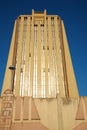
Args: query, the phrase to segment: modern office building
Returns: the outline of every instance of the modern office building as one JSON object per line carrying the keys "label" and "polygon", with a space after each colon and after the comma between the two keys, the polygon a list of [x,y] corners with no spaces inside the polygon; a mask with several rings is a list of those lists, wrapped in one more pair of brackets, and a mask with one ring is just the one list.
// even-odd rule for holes
{"label": "modern office building", "polygon": [[5,74],[0,101],[0,130],[87,130],[87,97],[79,97],[77,86],[74,73],[71,59],[68,44],[64,25],[63,21],[59,16],[55,15],[46,15],[46,10],[43,12],[36,12],[32,9],[32,15],[20,15],[15,21],[10,49]]}

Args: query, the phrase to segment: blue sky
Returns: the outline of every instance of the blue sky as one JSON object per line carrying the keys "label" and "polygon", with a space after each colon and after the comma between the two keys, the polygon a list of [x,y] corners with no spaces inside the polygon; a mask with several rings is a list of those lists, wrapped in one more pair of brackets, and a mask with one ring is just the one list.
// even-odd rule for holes
{"label": "blue sky", "polygon": [[7,59],[10,45],[13,28],[14,24],[14,20],[21,14],[31,14],[32,10],[33,9],[37,11],[42,11],[45,9],[47,10],[47,14],[56,14],[60,16],[64,21],[65,26],[71,54],[72,60],[77,82],[79,93],[82,96],[87,96],[87,2],[86,2],[87,0],[6,0],[0,0],[0,92],[2,86]]}

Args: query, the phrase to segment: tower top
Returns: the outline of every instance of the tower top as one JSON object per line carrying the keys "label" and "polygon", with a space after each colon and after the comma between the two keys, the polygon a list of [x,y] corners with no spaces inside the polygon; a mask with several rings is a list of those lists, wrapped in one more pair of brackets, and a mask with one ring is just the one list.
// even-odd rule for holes
{"label": "tower top", "polygon": [[38,15],[38,14],[42,15],[46,14],[46,8],[43,12],[41,11],[34,11],[34,9],[32,9],[32,15],[35,14],[33,15]]}

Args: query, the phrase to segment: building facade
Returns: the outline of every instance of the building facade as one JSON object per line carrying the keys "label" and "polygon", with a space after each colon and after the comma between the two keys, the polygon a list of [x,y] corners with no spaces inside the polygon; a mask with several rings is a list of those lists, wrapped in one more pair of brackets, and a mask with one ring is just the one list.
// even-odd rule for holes
{"label": "building facade", "polygon": [[45,10],[42,12],[36,12],[32,9],[32,15],[20,15],[15,21],[14,27],[11,44],[8,58],[6,70],[0,100],[0,130],[58,130],[87,130],[87,97],[79,97],[77,86],[74,73],[71,59],[68,44],[64,25],[63,21],[59,16],[55,15],[47,15]]}

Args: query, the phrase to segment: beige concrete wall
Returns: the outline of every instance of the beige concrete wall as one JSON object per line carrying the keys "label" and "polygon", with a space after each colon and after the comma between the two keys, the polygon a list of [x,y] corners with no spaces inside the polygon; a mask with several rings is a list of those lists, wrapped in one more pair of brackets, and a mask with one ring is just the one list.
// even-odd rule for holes
{"label": "beige concrete wall", "polygon": [[[75,130],[80,130],[80,125],[82,128],[87,128],[85,127],[86,125],[87,119],[86,106],[85,102],[84,97],[79,98],[78,100],[76,99],[65,100],[67,99],[65,98],[61,98],[58,96],[57,98],[51,99],[34,99],[27,97],[14,97],[13,111],[12,114],[12,125],[17,124],[20,129],[20,124],[22,121],[22,124],[29,124],[29,127],[34,125],[38,126],[36,128],[37,128],[41,127],[37,125],[43,125],[43,130],[72,130],[77,129]],[[80,108],[79,115],[82,111],[81,107],[83,106],[84,119],[78,118],[77,120],[76,118],[79,106],[79,103],[81,100],[82,104],[81,103]],[[1,97],[0,99],[0,109],[1,107]],[[0,118],[1,116],[1,108],[0,110]],[[24,105],[26,104],[26,107],[26,109]],[[27,101],[27,105],[26,103],[25,100]],[[26,120],[24,117],[25,114]],[[18,108],[20,107],[20,111]],[[0,127],[1,129],[1,125],[0,123]],[[20,103],[20,104],[18,103],[19,101]],[[34,124],[31,123],[35,123],[36,124]],[[37,130],[35,128],[33,129]],[[5,118],[6,120],[6,115]],[[19,118],[14,118],[17,117]],[[19,115],[20,113],[20,117]],[[16,128],[16,126],[14,127]],[[18,129],[14,129],[16,130]],[[85,130],[87,129],[83,129]],[[18,112],[17,110],[18,109]],[[25,113],[26,112],[28,113]]]}
{"label": "beige concrete wall", "polygon": [[[15,119],[15,107],[17,110],[16,101],[17,97],[14,102],[13,112],[14,116],[13,114],[13,120],[12,122],[14,123],[19,122],[20,124],[21,120],[23,122],[40,122],[46,127],[50,130],[72,130],[72,128],[82,122],[83,122],[83,120],[75,120],[77,111],[78,109],[79,100],[72,99],[68,101],[64,98],[60,98],[59,95],[57,98],[53,99],[49,98],[51,99],[34,99],[35,106],[33,104],[33,108],[34,107],[36,107],[32,109],[32,100],[31,99],[33,98],[29,98],[28,101],[30,103],[27,103],[26,108],[27,106],[29,110],[27,114],[28,114],[28,119],[26,120],[24,120],[23,116],[24,114],[22,110],[25,110],[22,108],[24,108],[23,104],[24,100],[25,99],[21,98],[21,112],[20,110],[21,114],[20,119],[18,120]],[[32,115],[33,114],[36,113],[36,118],[35,115],[33,120]],[[87,120],[86,118],[84,121],[84,122]],[[34,111],[31,110],[35,109],[34,110]],[[39,114],[39,118],[38,116]],[[37,119],[38,117],[38,121]],[[35,113],[32,113],[33,112]]]}

